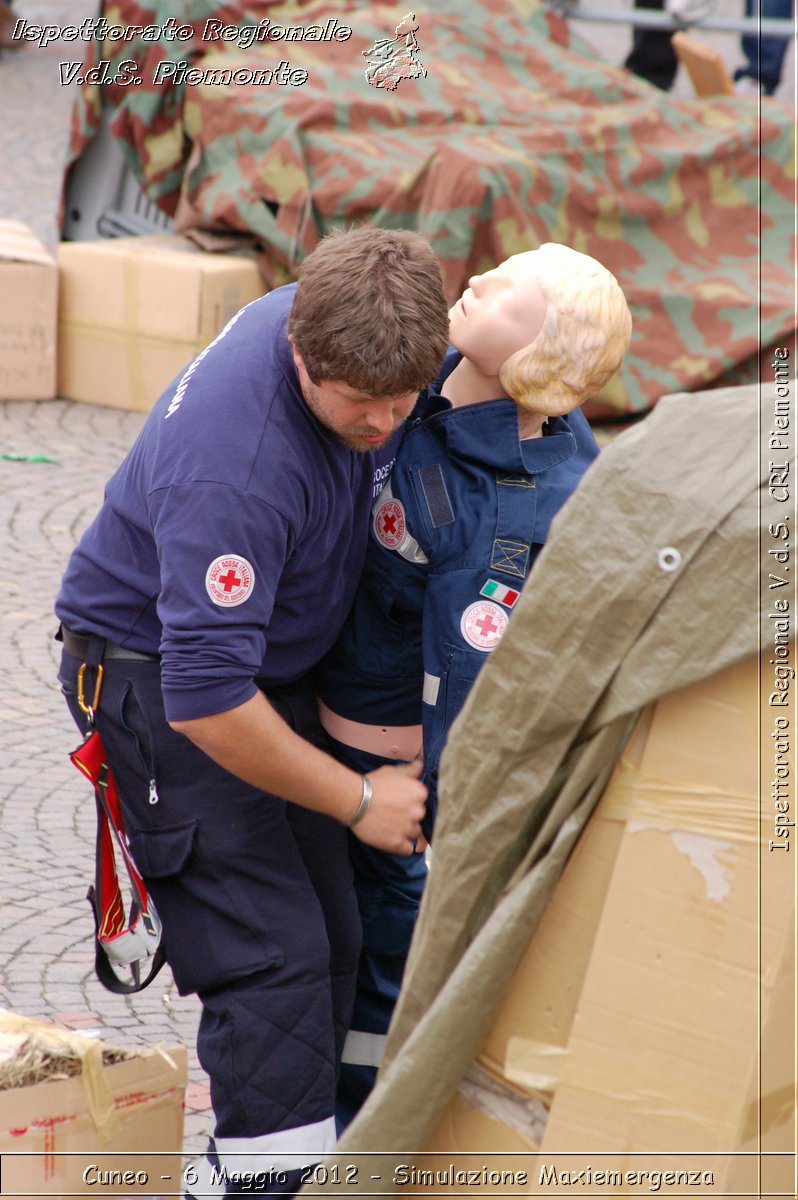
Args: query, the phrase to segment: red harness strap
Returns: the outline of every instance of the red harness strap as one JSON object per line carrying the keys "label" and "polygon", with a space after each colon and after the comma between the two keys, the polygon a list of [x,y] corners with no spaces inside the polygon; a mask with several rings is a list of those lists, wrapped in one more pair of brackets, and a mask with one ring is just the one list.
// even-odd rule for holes
{"label": "red harness strap", "polygon": [[[117,786],[107,760],[99,731],[91,728],[82,745],[70,755],[71,762],[91,781],[94,788],[97,810],[97,829],[95,885],[90,887],[87,894],[95,920],[95,968],[97,976],[106,988],[115,993],[128,994],[140,991],[152,981],[165,962],[159,918],[129,851]],[[127,918],[117,870],[115,847],[119,849],[128,877],[131,895],[130,910]],[[127,967],[133,979],[124,979],[118,972],[119,967]],[[142,967],[149,959],[149,971],[142,980]]]}

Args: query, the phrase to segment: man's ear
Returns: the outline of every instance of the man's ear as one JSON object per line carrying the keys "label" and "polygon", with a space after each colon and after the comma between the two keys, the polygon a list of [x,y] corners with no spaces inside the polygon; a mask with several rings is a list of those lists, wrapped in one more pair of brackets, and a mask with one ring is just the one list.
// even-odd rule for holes
{"label": "man's ear", "polygon": [[304,361],[299,351],[293,338],[289,337],[288,339],[290,343],[292,351],[293,360],[298,371],[303,369],[306,370]]}

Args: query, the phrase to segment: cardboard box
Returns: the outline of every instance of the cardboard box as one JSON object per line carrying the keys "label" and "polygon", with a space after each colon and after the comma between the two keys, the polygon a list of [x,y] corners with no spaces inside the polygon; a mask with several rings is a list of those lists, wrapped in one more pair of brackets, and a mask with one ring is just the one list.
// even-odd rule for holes
{"label": "cardboard box", "polygon": [[[103,1068],[98,1058],[94,1072],[84,1066],[84,1074],[0,1091],[0,1156],[3,1194],[56,1197],[71,1195],[155,1196],[182,1195],[181,1157],[183,1137],[183,1105],[187,1074],[186,1048],[180,1046],[144,1049],[134,1057]],[[72,1040],[80,1035],[61,1032]],[[54,1027],[28,1022],[49,1030]],[[102,1043],[93,1042],[101,1054]]]}
{"label": "cardboard box", "polygon": [[[795,870],[788,850],[770,848],[774,835],[772,713],[764,715],[760,745],[759,662],[753,660],[664,698],[642,716],[560,880],[476,1061],[501,1096],[505,1114],[487,1089],[462,1086],[424,1150],[540,1151],[529,1163],[533,1181],[568,1191],[573,1180],[562,1172],[618,1170],[612,1194],[651,1192],[650,1182],[632,1180],[635,1172],[699,1171],[702,1193],[759,1195],[757,1171],[773,1183],[793,1185],[795,1142]],[[609,1181],[594,1179],[600,1191]]]}
{"label": "cardboard box", "polygon": [[148,411],[164,389],[215,336],[241,307],[265,293],[267,289],[254,261],[231,254],[203,252],[186,238],[166,234],[85,242],[62,242],[57,253],[60,271],[58,394],[68,399],[136,411]]}
{"label": "cardboard box", "polygon": [[42,400],[54,398],[56,385],[56,331],[58,278],[55,260],[24,223],[0,219],[0,399]]}

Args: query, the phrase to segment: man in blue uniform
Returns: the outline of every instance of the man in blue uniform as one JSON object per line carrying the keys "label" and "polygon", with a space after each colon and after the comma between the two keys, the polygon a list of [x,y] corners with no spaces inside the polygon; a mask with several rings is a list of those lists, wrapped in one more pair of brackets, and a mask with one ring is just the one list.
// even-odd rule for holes
{"label": "man in blue uniform", "polygon": [[64,646],[60,678],[71,712],[83,730],[78,693],[92,694],[104,666],[95,719],[119,787],[131,849],[162,920],[166,953],[180,994],[198,992],[203,1005],[197,1052],[209,1075],[217,1131],[196,1193],[208,1194],[207,1175],[259,1178],[261,1194],[296,1191],[301,1163],[315,1163],[335,1142],[333,1113],[337,1066],[353,1000],[360,934],[349,861],[347,826],[369,844],[401,856],[413,851],[427,794],[414,767],[390,766],[365,774],[351,770],[327,755],[306,674],[330,648],[350,606],[363,564],[371,504],[389,470],[397,430],[412,409],[420,388],[438,373],[447,343],[447,313],[439,266],[427,242],[410,232],[364,229],[326,238],[303,265],[299,284],[277,290],[243,309],[158,401],[128,457],[108,484],[104,504],[70,560],[56,605]]}
{"label": "man in blue uniform", "polygon": [[[423,744],[424,778],[429,787],[427,835],[434,819],[438,765],[448,732],[489,652],[497,645],[553,519],[599,451],[579,406],[616,372],[627,347],[632,327],[628,307],[616,279],[592,258],[550,243],[470,280],[468,289],[450,312],[450,349],[438,380],[427,392],[404,436],[389,483],[375,502],[365,571],[353,610],[333,651],[316,674],[321,716],[341,759],[361,770],[413,756]],[[351,846],[364,935],[353,1027],[346,1041],[337,1108],[340,1125],[349,1122],[371,1088],[399,986],[426,873],[423,854],[401,859],[358,843]]]}

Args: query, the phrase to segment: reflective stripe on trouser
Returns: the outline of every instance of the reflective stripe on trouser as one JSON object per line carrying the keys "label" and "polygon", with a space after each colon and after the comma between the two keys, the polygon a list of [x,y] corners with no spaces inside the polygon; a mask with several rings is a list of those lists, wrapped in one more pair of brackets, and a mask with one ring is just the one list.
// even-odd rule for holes
{"label": "reflective stripe on trouser", "polygon": [[365,1031],[352,1029],[348,1032],[345,1042],[341,1061],[342,1065],[360,1065],[379,1068],[382,1063],[387,1038],[386,1034],[369,1033]]}
{"label": "reflective stripe on trouser", "polygon": [[[360,929],[345,826],[256,790],[227,773],[167,725],[163,712],[158,663],[107,661],[97,721],[119,788],[132,852],[163,921],[165,951],[180,993],[198,992],[203,1005],[197,1051],[209,1077],[218,1138],[247,1138],[284,1133],[330,1121],[334,1110],[337,1066],[351,1015],[360,942]],[[300,734],[318,731],[315,698],[289,695],[269,695],[278,710]],[[76,705],[77,660],[64,653],[60,678],[67,701],[80,729],[86,725]]]}
{"label": "reflective stripe on trouser", "polygon": [[316,1124],[254,1138],[211,1138],[206,1157],[195,1161],[183,1173],[188,1188],[186,1196],[196,1200],[243,1194],[261,1196],[277,1194],[284,1197],[292,1195],[307,1181],[313,1166],[319,1162],[335,1147],[335,1120],[331,1117]]}

